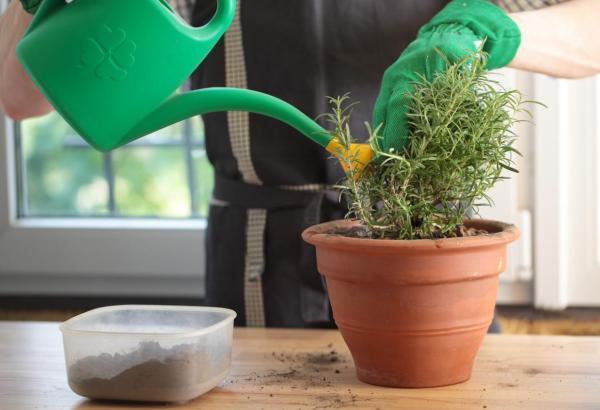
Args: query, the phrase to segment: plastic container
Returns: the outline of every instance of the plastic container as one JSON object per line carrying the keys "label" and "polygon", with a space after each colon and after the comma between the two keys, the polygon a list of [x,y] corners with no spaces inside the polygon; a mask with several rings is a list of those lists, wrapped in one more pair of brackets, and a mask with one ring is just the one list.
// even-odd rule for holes
{"label": "plastic container", "polygon": [[93,399],[172,402],[188,401],[214,388],[226,377],[230,369],[233,323],[236,313],[230,309],[207,307],[126,305],[100,308],[84,313],[61,324],[69,385],[75,393]]}

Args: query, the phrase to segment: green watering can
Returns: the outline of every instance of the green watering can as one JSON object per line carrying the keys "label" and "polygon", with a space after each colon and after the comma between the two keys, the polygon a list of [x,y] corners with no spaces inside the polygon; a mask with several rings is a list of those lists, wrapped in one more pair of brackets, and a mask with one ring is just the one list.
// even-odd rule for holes
{"label": "green watering can", "polygon": [[247,111],[272,117],[288,124],[338,157],[346,170],[344,158],[352,158],[358,170],[372,158],[372,149],[367,144],[354,144],[347,153],[336,139],[314,121],[290,104],[269,95],[251,90],[231,88],[209,88],[181,93],[176,91],[209,53],[230,25],[235,12],[236,0],[218,0],[217,12],[205,26],[197,28],[189,26],[171,8],[165,0],[73,0],[68,4],[63,0],[44,0],[17,48],[18,58],[32,80],[61,116],[91,145],[101,151],[111,150],[157,130],[195,115],[219,111]]}

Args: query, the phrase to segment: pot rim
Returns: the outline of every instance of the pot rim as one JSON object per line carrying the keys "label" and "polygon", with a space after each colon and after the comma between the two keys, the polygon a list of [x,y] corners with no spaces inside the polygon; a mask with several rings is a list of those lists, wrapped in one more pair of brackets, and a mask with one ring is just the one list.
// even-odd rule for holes
{"label": "pot rim", "polygon": [[324,246],[338,248],[359,247],[373,250],[377,249],[383,251],[387,250],[397,252],[405,250],[415,251],[440,250],[452,250],[505,244],[515,241],[520,235],[520,230],[514,225],[499,221],[476,218],[464,220],[466,226],[493,231],[493,233],[468,237],[404,240],[356,238],[328,233],[335,228],[353,227],[361,223],[357,220],[337,220],[314,225],[303,231],[302,237],[305,241],[315,246]]}

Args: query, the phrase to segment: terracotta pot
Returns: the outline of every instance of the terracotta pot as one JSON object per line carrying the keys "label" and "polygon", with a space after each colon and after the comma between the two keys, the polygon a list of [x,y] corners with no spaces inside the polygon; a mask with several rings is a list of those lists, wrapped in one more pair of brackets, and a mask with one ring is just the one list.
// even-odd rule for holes
{"label": "terracotta pot", "polygon": [[466,222],[467,226],[487,230],[490,234],[471,237],[430,240],[380,240],[352,238],[329,233],[358,225],[357,221],[335,221],[314,226],[303,232],[303,239],[316,247],[318,271],[325,277],[335,320],[352,354],[359,379],[370,384],[395,387],[429,387],[455,384],[469,379],[475,356],[493,318],[499,275],[505,268],[507,244],[517,239],[520,233],[515,226],[489,220],[471,220]]}

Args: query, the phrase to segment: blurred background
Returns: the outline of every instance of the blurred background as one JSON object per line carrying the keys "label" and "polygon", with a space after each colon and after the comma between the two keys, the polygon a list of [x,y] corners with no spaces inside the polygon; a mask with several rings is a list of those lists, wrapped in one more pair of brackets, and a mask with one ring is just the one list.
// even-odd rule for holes
{"label": "blurred background", "polygon": [[[11,121],[0,112],[0,320],[62,320],[94,307],[125,303],[145,303],[202,305],[204,298],[204,233],[214,177],[204,149],[204,129],[201,117],[192,118],[164,129],[110,153],[98,153],[87,145],[56,113],[18,123]],[[505,333],[600,334],[600,77],[577,80],[563,80],[507,69],[492,74],[507,88],[518,88],[529,98],[544,103],[547,107],[529,105],[531,119],[517,124],[520,173],[497,185],[491,194],[496,207],[481,210],[481,216],[517,224],[522,232],[521,239],[510,247],[507,271],[502,275],[498,299],[500,321]]]}
{"label": "blurred background", "polygon": [[204,150],[204,132],[201,118],[197,117],[169,127],[114,152],[102,154],[89,147],[57,114],[53,113],[46,116],[14,125],[15,150],[16,161],[19,165],[17,173],[19,215],[23,217],[124,217],[169,218],[206,218],[208,201],[212,190],[212,172]]}

